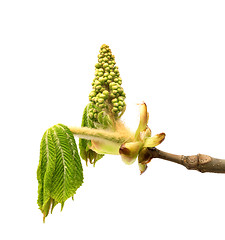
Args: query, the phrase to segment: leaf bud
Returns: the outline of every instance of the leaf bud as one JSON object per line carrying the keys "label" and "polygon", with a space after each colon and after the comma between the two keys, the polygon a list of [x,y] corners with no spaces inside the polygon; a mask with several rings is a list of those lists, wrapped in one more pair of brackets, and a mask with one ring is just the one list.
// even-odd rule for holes
{"label": "leaf bud", "polygon": [[131,165],[135,161],[140,150],[143,145],[143,143],[136,141],[138,142],[131,142],[122,144],[119,150],[119,152],[123,161],[127,164]]}
{"label": "leaf bud", "polygon": [[147,164],[138,163],[139,168],[141,176],[145,171],[146,171],[148,166],[147,165]]}
{"label": "leaf bud", "polygon": [[144,147],[152,147],[150,148],[155,147],[161,143],[165,138],[165,133],[159,133],[161,134],[157,134],[152,137],[149,137],[145,139]]}

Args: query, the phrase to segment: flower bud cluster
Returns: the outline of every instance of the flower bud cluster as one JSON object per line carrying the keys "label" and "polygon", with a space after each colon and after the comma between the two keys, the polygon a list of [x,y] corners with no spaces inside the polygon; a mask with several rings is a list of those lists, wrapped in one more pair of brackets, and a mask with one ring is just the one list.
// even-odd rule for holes
{"label": "flower bud cluster", "polygon": [[118,68],[115,64],[116,64],[115,59],[108,45],[103,44],[100,49],[100,53],[98,56],[98,62],[95,66],[95,77],[92,83],[92,87],[93,89],[89,95],[89,100],[92,104],[93,107],[89,109],[88,115],[93,121],[102,123],[98,121],[101,120],[103,115],[106,116],[114,117],[115,119],[119,118],[125,109],[125,94],[123,88],[121,87],[122,81]]}

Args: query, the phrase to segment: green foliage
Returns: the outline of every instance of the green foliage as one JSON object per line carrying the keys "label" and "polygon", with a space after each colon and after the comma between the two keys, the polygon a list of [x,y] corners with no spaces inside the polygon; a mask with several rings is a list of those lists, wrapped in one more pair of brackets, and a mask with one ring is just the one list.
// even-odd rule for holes
{"label": "green foliage", "polygon": [[[85,160],[87,165],[88,160],[91,163],[95,164],[97,160],[101,159],[104,155],[100,154],[98,154],[94,151],[89,148],[91,145],[91,140],[83,139],[80,138],[79,140],[79,144],[80,154],[81,158]],[[83,114],[81,127],[85,127],[94,128],[94,124],[92,120],[89,118],[88,113],[90,108],[93,108],[92,104],[90,102],[85,108]]]}
{"label": "green foliage", "polygon": [[61,203],[61,209],[63,208],[64,202],[75,194],[77,189],[82,185],[83,181],[83,171],[80,158],[78,154],[77,147],[73,135],[69,129],[69,128],[62,124],[58,124],[48,129],[46,132],[45,132],[41,141],[40,150],[40,156],[39,165],[37,170],[38,188],[38,203],[39,207],[43,214],[43,221],[48,214],[51,208],[51,212],[55,206],[59,203]]}
{"label": "green foliage", "polygon": [[[101,159],[110,148],[110,153],[119,152],[120,144],[112,141],[97,141],[85,139],[79,139],[80,156],[78,154],[76,143],[72,134],[69,128],[62,124],[58,124],[48,129],[45,133],[41,141],[40,152],[40,158],[37,171],[38,187],[38,205],[43,214],[43,221],[48,214],[50,210],[52,211],[57,204],[61,202],[61,210],[66,200],[74,195],[83,182],[83,171],[80,157],[88,162],[95,164],[97,160]],[[103,44],[100,49],[100,53],[98,56],[98,62],[95,66],[95,77],[92,84],[93,89],[89,96],[89,103],[85,108],[83,114],[81,127],[86,127],[92,129],[106,129],[113,132],[121,131],[121,127],[119,131],[117,126],[121,126],[118,119],[122,116],[126,108],[125,99],[125,94],[121,86],[122,82],[118,68],[116,65],[115,58],[107,45]],[[96,153],[93,149],[97,149]],[[102,151],[106,149],[107,151]]]}

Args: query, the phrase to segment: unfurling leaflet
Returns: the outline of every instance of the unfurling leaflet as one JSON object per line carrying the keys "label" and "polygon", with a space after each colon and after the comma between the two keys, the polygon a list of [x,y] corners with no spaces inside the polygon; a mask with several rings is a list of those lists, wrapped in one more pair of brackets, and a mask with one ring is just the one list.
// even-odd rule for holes
{"label": "unfurling leaflet", "polygon": [[[92,164],[95,164],[97,160],[101,159],[104,155],[102,154],[98,154],[94,151],[90,149],[91,145],[91,140],[84,139],[80,138],[79,140],[79,144],[80,154],[81,158],[85,160],[87,165],[88,161]],[[88,116],[89,109],[92,107],[92,104],[90,103],[85,107],[82,118],[82,122],[81,127],[95,128],[93,121]]]}
{"label": "unfurling leaflet", "polygon": [[82,185],[83,181],[83,171],[80,158],[78,154],[76,143],[72,133],[69,128],[62,124],[58,124],[48,129],[46,132],[45,132],[41,141],[40,150],[40,154],[39,165],[37,170],[38,188],[38,203],[39,207],[43,214],[43,222],[51,209],[51,212],[55,206],[59,203],[61,203],[61,209],[62,209],[66,200],[71,197],[75,194],[77,189]]}

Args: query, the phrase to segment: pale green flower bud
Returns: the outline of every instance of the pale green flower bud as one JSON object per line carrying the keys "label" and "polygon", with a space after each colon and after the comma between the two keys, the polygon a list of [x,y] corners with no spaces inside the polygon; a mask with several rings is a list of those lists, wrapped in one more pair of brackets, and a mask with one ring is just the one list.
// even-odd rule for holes
{"label": "pale green flower bud", "polygon": [[113,107],[112,112],[116,113],[117,111],[118,113],[118,108],[117,107]]}
{"label": "pale green flower bud", "polygon": [[104,63],[103,66],[104,68],[108,67],[108,63]]}
{"label": "pale green flower bud", "polygon": [[113,87],[112,85],[112,90],[117,90],[118,88],[117,84],[116,86],[115,84]]}
{"label": "pale green flower bud", "polygon": [[100,84],[99,86],[98,84],[95,89],[98,90],[102,89],[101,88]]}
{"label": "pale green flower bud", "polygon": [[108,72],[105,72],[104,75],[105,76],[107,77],[109,74]]}
{"label": "pale green flower bud", "polygon": [[96,68],[100,68],[102,66],[98,63],[96,64],[95,65]]}
{"label": "pale green flower bud", "polygon": [[119,94],[122,94],[123,93],[123,89],[121,87],[117,89]]}
{"label": "pale green flower bud", "polygon": [[120,106],[124,106],[124,102],[123,101],[119,101],[118,103]]}
{"label": "pale green flower bud", "polygon": [[105,102],[104,101],[104,99],[102,98],[98,98],[98,102],[101,103]]}
{"label": "pale green flower bud", "polygon": [[100,81],[99,80],[95,80],[95,85],[100,85]]}
{"label": "pale green flower bud", "polygon": [[102,93],[104,94],[106,98],[108,97],[109,93],[107,90],[104,90]]}
{"label": "pale green flower bud", "polygon": [[116,103],[117,102],[117,98],[113,98],[115,99],[112,99],[112,103]]}
{"label": "pale green flower bud", "polygon": [[124,101],[124,97],[120,96],[118,98],[119,101]]}

